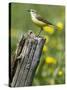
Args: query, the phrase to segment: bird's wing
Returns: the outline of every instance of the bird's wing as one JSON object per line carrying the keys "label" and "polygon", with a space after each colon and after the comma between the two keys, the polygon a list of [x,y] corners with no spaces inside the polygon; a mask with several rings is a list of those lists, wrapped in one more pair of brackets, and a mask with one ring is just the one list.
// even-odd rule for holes
{"label": "bird's wing", "polygon": [[49,25],[54,25],[48,21],[44,19],[39,15],[36,16],[36,17],[38,20],[43,22]]}

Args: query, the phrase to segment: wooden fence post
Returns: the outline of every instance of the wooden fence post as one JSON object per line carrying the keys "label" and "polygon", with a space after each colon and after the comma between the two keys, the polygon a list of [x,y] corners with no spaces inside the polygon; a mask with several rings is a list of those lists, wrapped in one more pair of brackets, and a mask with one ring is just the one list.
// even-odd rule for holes
{"label": "wooden fence post", "polygon": [[35,74],[36,69],[39,63],[41,54],[42,53],[42,49],[45,42],[45,39],[41,38],[43,37],[38,37],[33,34],[35,33],[30,32],[25,36],[23,36],[19,42],[19,43],[16,50],[13,60],[14,64],[12,62],[11,66],[12,64],[11,72],[12,70],[11,74],[12,80],[10,84],[11,87],[18,87],[27,86],[31,86],[32,84],[33,79]]}

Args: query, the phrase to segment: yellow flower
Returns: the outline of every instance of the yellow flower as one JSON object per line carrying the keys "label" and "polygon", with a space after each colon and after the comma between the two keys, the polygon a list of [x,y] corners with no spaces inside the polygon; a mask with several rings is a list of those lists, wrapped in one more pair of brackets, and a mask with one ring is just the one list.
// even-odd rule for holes
{"label": "yellow flower", "polygon": [[58,22],[56,26],[57,26],[59,31],[63,30],[64,26],[62,22]]}
{"label": "yellow flower", "polygon": [[59,70],[58,75],[61,76],[63,75],[63,71],[61,70]]}
{"label": "yellow flower", "polygon": [[53,57],[47,56],[46,59],[46,63],[49,64],[56,64],[56,59]]}
{"label": "yellow flower", "polygon": [[44,29],[44,31],[50,33],[48,34],[53,34],[54,33],[54,29],[53,26],[46,26],[42,29]]}
{"label": "yellow flower", "polygon": [[45,45],[44,44],[43,51],[44,52],[48,51],[48,47]]}

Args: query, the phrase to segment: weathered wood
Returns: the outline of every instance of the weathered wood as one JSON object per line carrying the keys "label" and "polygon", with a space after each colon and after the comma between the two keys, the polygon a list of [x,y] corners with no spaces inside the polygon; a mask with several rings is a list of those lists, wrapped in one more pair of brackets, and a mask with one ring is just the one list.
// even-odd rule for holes
{"label": "weathered wood", "polygon": [[[28,86],[32,85],[32,81],[34,77],[35,72],[40,60],[40,58],[42,51],[43,46],[45,42],[45,40],[41,37],[37,37],[31,32],[27,34],[27,38],[26,39],[20,39],[22,40],[21,45],[19,43],[16,53],[16,59],[15,57],[17,64],[17,66],[15,70],[15,73],[14,73],[11,85],[11,87],[15,87]],[[19,46],[21,49],[19,50]],[[19,51],[19,55],[17,52]],[[24,40],[24,42],[22,41]]]}
{"label": "weathered wood", "polygon": [[[34,44],[33,44],[30,52],[29,57],[27,60],[27,63],[24,71],[23,76],[20,82],[19,86],[25,86],[25,82],[30,68],[33,57],[36,49],[37,43],[37,41],[33,43],[36,43]],[[23,81],[24,81],[24,82],[23,83]]]}
{"label": "weathered wood", "polygon": [[44,40],[40,38],[40,41],[39,39],[38,44],[33,58],[30,69],[27,76],[25,83],[25,86],[29,86],[32,85],[32,81],[35,74],[36,69],[40,61],[41,60],[39,60],[42,52],[42,48],[44,44]]}
{"label": "weathered wood", "polygon": [[9,77],[10,77],[10,81],[11,83],[16,70],[18,62],[17,58],[20,54],[23,48],[26,38],[24,35],[23,35],[19,41],[19,42],[16,49],[15,53],[12,57],[11,55],[11,67],[10,65],[11,69],[10,72],[11,70],[10,74],[11,73]]}

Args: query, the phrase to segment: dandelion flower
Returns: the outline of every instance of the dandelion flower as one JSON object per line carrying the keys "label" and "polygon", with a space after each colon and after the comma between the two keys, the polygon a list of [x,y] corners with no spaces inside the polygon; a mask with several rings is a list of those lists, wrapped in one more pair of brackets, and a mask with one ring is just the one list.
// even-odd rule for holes
{"label": "dandelion flower", "polygon": [[53,57],[47,56],[46,59],[46,64],[56,64],[56,59]]}
{"label": "dandelion flower", "polygon": [[57,26],[59,31],[63,30],[64,26],[62,22],[58,22],[56,26]]}
{"label": "dandelion flower", "polygon": [[54,32],[54,27],[52,26],[46,26],[42,29],[44,29],[44,31],[50,33],[48,34],[53,34]]}
{"label": "dandelion flower", "polygon": [[62,76],[63,75],[63,71],[61,70],[59,70],[58,73],[59,76]]}

